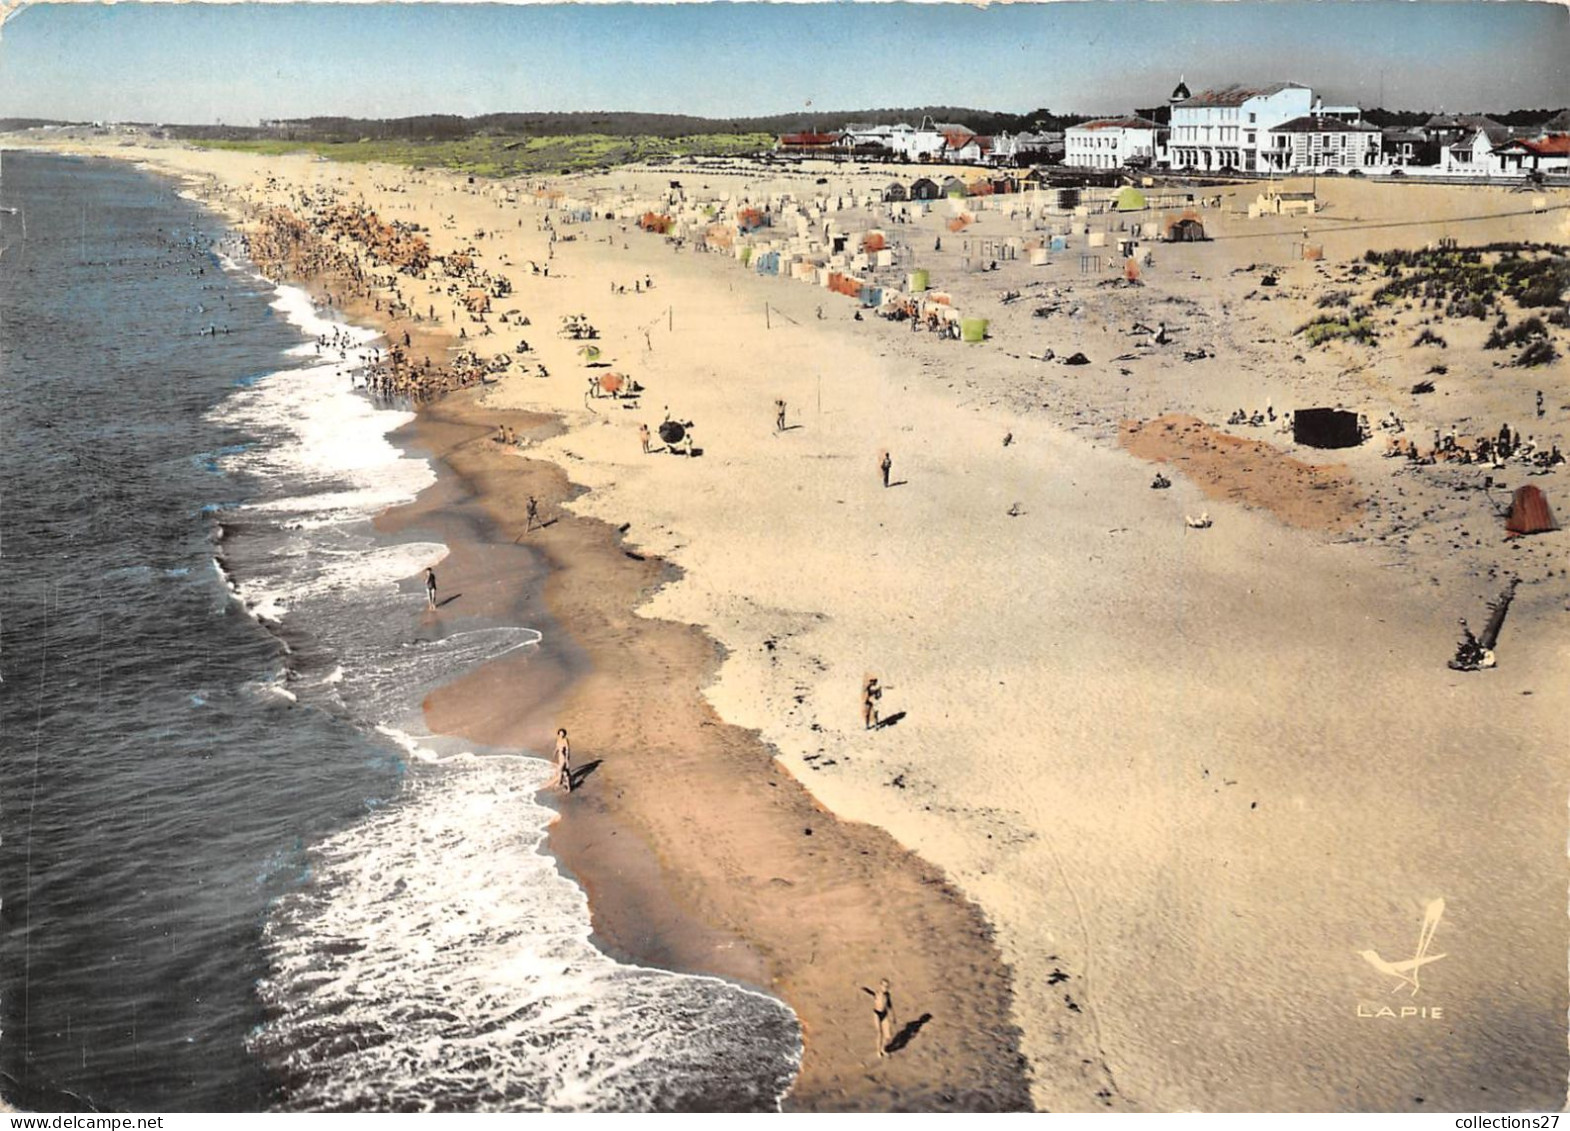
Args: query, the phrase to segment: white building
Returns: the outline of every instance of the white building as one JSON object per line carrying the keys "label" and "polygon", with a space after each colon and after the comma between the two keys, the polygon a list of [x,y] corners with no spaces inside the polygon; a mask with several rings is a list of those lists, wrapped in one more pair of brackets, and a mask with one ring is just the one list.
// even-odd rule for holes
{"label": "white building", "polygon": [[1370,167],[1380,162],[1382,135],[1378,127],[1315,114],[1291,119],[1270,129],[1268,149],[1264,153],[1264,168],[1274,171],[1311,171]]}
{"label": "white building", "polygon": [[1069,127],[1065,132],[1065,165],[1092,168],[1115,169],[1134,162],[1154,162],[1157,152],[1158,135],[1161,129],[1158,123],[1140,117],[1126,117],[1094,120]]}
{"label": "white building", "polygon": [[1440,156],[1440,171],[1452,174],[1474,176],[1487,176],[1499,171],[1501,163],[1494,156],[1494,151],[1510,141],[1508,128],[1497,126],[1467,129],[1458,139],[1442,146]]}
{"label": "white building", "polygon": [[892,125],[852,124],[846,126],[841,136],[840,146],[853,150],[874,147],[883,149],[896,156],[907,156],[911,148],[911,137],[917,131],[906,122]]}
{"label": "white building", "polygon": [[1309,114],[1314,103],[1311,89],[1291,82],[1253,88],[1234,85],[1205,92],[1174,104],[1168,148],[1171,168],[1207,171],[1230,170],[1250,172],[1266,170],[1265,152],[1270,148],[1270,130],[1286,122]]}

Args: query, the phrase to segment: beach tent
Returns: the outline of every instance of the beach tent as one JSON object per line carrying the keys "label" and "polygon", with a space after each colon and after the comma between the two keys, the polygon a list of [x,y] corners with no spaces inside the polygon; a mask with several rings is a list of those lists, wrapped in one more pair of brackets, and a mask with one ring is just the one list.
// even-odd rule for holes
{"label": "beach tent", "polygon": [[1544,493],[1536,485],[1525,485],[1516,490],[1506,525],[1508,533],[1516,536],[1553,531],[1559,528]]}
{"label": "beach tent", "polygon": [[1326,408],[1297,409],[1293,417],[1293,431],[1294,441],[1307,446],[1319,448],[1339,448],[1356,446],[1361,442],[1357,414],[1349,411]]}
{"label": "beach tent", "polygon": [[1126,212],[1143,210],[1148,207],[1145,195],[1138,189],[1132,186],[1125,186],[1113,197],[1112,204],[1117,212]]}
{"label": "beach tent", "polygon": [[1207,239],[1203,225],[1197,214],[1190,210],[1184,212],[1179,218],[1171,221],[1167,225],[1166,238],[1168,242],[1197,242]]}

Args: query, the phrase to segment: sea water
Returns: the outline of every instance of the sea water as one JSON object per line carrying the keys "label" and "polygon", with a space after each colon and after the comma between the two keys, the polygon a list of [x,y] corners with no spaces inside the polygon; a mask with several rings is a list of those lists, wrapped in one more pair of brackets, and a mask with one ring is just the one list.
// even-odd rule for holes
{"label": "sea water", "polygon": [[387,438],[410,414],[356,389],[356,366],[375,336],[324,317],[304,292],[259,277],[229,230],[169,181],[113,163],[11,153],[0,159],[0,216],[0,561],[0,1080],[6,1098],[21,1106],[149,1110],[523,1110],[772,1109],[789,1086],[801,1054],[796,1018],[776,999],[727,982],[617,964],[591,946],[587,901],[541,848],[551,811],[535,799],[549,768],[524,752],[470,751],[424,734],[417,704],[429,688],[493,657],[537,647],[533,628],[424,617],[419,577],[446,547],[378,536],[370,519],[434,482],[431,466],[398,450]]}

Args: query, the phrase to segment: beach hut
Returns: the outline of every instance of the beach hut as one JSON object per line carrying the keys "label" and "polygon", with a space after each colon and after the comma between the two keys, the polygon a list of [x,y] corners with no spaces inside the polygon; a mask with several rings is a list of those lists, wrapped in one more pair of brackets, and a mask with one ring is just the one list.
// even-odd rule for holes
{"label": "beach hut", "polygon": [[1293,436],[1296,443],[1317,448],[1340,448],[1357,446],[1361,441],[1357,414],[1349,411],[1327,408],[1297,409],[1293,416]]}
{"label": "beach hut", "polygon": [[1506,525],[1507,532],[1512,536],[1518,536],[1553,531],[1559,528],[1544,493],[1536,485],[1524,485],[1515,492]]}
{"label": "beach hut", "polygon": [[1127,212],[1145,210],[1148,206],[1146,196],[1138,189],[1132,186],[1124,186],[1113,198],[1111,203],[1114,210],[1120,212]]}
{"label": "beach hut", "polygon": [[928,178],[919,178],[911,184],[909,195],[909,199],[913,201],[929,201],[938,199],[941,194],[939,187],[936,182]]}
{"label": "beach hut", "polygon": [[965,198],[968,194],[967,184],[958,177],[951,176],[943,182],[941,192],[943,196],[951,198]]}
{"label": "beach hut", "polygon": [[886,187],[882,198],[884,202],[906,202],[909,198],[908,191],[902,183],[896,181]]}

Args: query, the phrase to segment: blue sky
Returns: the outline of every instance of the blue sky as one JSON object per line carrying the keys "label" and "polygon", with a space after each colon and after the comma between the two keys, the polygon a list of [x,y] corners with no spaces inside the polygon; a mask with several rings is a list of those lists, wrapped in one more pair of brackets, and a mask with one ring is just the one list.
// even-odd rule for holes
{"label": "blue sky", "polygon": [[1164,99],[1181,73],[1194,89],[1236,81],[1292,80],[1309,85],[1331,102],[1459,111],[1570,105],[1570,9],[1555,3],[1478,0],[1087,0],[1079,3],[1023,3],[979,8],[949,3],[671,4],[35,4],[11,16],[0,38],[0,116],[254,124],[259,118],[336,114],[370,117],[521,110],[634,110],[724,116],[939,104],[1023,112],[1038,108],[1093,113],[1124,111]]}

